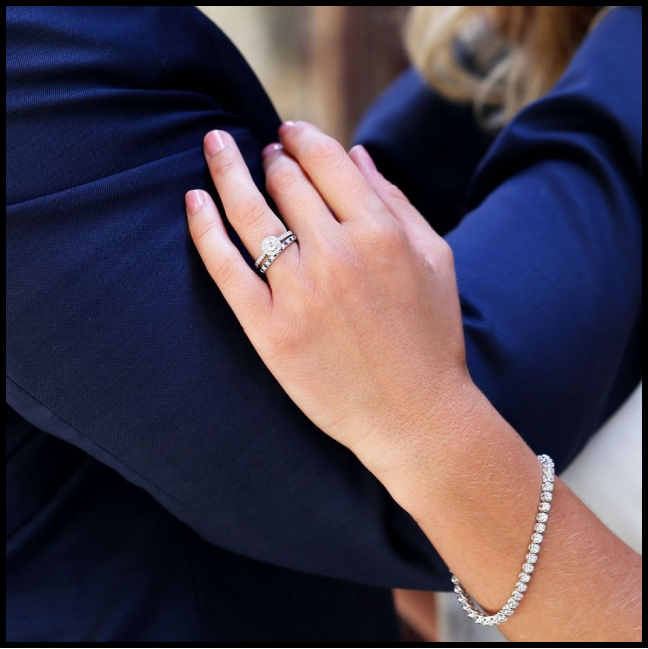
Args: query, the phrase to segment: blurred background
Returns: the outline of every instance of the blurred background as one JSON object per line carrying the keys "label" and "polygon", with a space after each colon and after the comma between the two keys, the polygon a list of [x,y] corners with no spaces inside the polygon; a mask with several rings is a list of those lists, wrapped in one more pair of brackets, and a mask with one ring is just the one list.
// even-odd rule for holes
{"label": "blurred background", "polygon": [[407,64],[401,37],[403,20],[409,7],[395,6],[199,6],[230,38],[244,54],[272,99],[282,119],[304,119],[313,122],[342,142],[348,143],[355,125],[370,102]]}

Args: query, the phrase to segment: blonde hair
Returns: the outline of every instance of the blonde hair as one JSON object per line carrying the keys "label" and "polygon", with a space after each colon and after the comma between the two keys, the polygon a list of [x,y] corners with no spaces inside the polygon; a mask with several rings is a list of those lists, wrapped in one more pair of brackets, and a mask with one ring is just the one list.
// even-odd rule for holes
{"label": "blonde hair", "polygon": [[[406,25],[406,45],[412,62],[435,89],[452,100],[472,102],[481,124],[488,129],[496,129],[504,125],[523,107],[548,92],[561,75],[590,28],[601,6],[415,6],[410,13]],[[463,48],[465,56],[457,56],[456,47]],[[472,64],[466,65],[466,55]]]}

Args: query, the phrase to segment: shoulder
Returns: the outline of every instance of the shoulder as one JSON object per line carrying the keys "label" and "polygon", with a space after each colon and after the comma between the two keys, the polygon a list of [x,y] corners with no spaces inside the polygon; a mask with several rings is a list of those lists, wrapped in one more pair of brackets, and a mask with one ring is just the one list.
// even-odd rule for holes
{"label": "shoulder", "polygon": [[520,111],[500,133],[482,161],[473,180],[468,207],[473,207],[496,185],[512,173],[543,159],[570,159],[583,167],[610,175],[631,175],[633,181],[641,177],[642,155],[642,8],[633,6],[623,6],[610,11],[588,34],[561,77],[549,92]]}
{"label": "shoulder", "polygon": [[624,117],[629,110],[635,110],[635,119],[641,107],[642,70],[642,8],[634,6],[620,6],[609,11],[593,27],[576,53],[569,67],[556,85],[553,94],[565,92],[582,95],[608,109],[612,113]]}
{"label": "shoulder", "polygon": [[[635,133],[640,133],[642,117],[642,11],[640,7],[624,6],[615,9],[609,13],[591,30],[574,56],[569,66],[551,91],[520,114],[522,120],[544,114],[543,110],[549,111],[556,121],[576,125],[576,119],[586,118],[584,122],[579,122],[581,129],[612,122]],[[554,109],[559,106],[565,110],[559,113]]]}
{"label": "shoulder", "polygon": [[579,48],[564,73],[549,93],[523,110],[514,122],[526,122],[543,117],[551,118],[552,124],[576,127],[582,130],[613,122],[622,127],[640,133],[642,117],[642,11],[640,7],[626,6],[616,8],[607,15],[592,29]]}

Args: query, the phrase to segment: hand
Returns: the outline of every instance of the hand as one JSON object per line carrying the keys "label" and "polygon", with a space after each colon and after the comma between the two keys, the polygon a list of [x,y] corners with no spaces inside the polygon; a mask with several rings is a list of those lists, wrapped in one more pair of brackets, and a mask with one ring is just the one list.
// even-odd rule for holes
{"label": "hand", "polygon": [[437,408],[441,401],[455,400],[471,384],[466,368],[462,324],[451,249],[398,189],[384,179],[363,147],[355,147],[348,155],[342,146],[307,122],[286,123],[279,129],[280,144],[267,146],[263,156],[268,190],[282,216],[273,213],[255,186],[232,137],[221,131],[210,132],[205,139],[205,157],[227,216],[253,258],[259,255],[262,238],[292,229],[299,241],[287,247],[267,271],[268,284],[244,259],[229,238],[215,204],[205,191],[189,191],[186,198],[190,231],[200,255],[262,359],[292,399],[319,428],[355,452],[375,473],[389,468],[408,439],[414,445],[420,441],[412,431],[442,426],[434,412],[448,412],[448,407]]}
{"label": "hand", "polygon": [[[267,366],[304,413],[325,432],[350,448],[384,485],[397,502],[413,516],[443,558],[486,610],[498,611],[509,595],[538,501],[539,467],[534,453],[471,382],[467,372],[460,311],[451,250],[406,199],[376,171],[364,149],[356,148],[349,153],[310,124],[301,122],[280,128],[281,146],[270,146],[264,153],[268,189],[286,225],[299,237],[299,243],[288,246],[269,268],[267,284],[232,244],[212,199],[202,190],[187,193],[190,231],[205,264]],[[559,480],[555,481],[551,528],[541,554],[542,566],[527,602],[502,628],[511,641],[545,640],[607,638],[641,640],[641,558],[613,535]],[[214,131],[205,138],[206,159],[229,220],[255,259],[264,236],[285,232],[283,222],[268,207],[255,186],[231,136]]]}

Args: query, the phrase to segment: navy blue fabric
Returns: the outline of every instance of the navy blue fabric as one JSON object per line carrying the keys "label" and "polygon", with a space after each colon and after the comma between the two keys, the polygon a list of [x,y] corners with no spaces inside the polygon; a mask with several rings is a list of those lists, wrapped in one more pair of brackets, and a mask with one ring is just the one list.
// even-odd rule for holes
{"label": "navy blue fabric", "polygon": [[209,187],[201,140],[210,128],[225,128],[234,134],[258,182],[262,182],[259,150],[276,136],[279,119],[255,76],[225,36],[194,8],[117,7],[12,7],[7,10],[7,404],[7,640],[12,641],[136,641],[294,643],[395,640],[398,636],[390,591],[355,582],[417,581],[436,584],[428,559],[410,553],[397,528],[416,529],[352,456],[312,427],[290,402],[262,364],[204,269],[187,234],[182,194],[190,187]]}
{"label": "navy blue fabric", "polygon": [[[227,128],[236,138],[257,182],[261,185],[260,147],[276,138],[277,116],[251,71],[224,36],[191,7],[10,7],[7,22],[7,640],[74,641],[393,641],[397,634],[388,586],[447,589],[447,570],[413,521],[347,451],[315,429],[287,398],[261,362],[198,259],[187,233],[182,196],[188,187],[210,187],[201,152],[202,135],[210,128]],[[641,314],[641,10],[621,8],[605,19],[590,37],[556,90],[523,113],[493,141],[479,134],[467,111],[442,101],[411,72],[369,114],[359,133],[389,175],[399,174],[426,216],[449,236],[456,254],[471,370],[480,386],[538,451],[551,453],[562,468],[640,378],[639,329]],[[440,138],[454,155],[440,157],[425,171]]]}
{"label": "navy blue fabric", "polygon": [[455,254],[470,371],[476,383],[535,451],[555,457],[559,471],[569,463],[591,435],[621,404],[641,378],[642,258],[642,7],[629,6],[613,10],[591,33],[552,92],[525,108],[490,144],[470,116],[470,107],[451,107],[428,87],[414,69],[406,71],[380,102],[381,110],[367,115],[355,136],[373,155],[384,174],[402,188],[440,233],[446,234]]}

